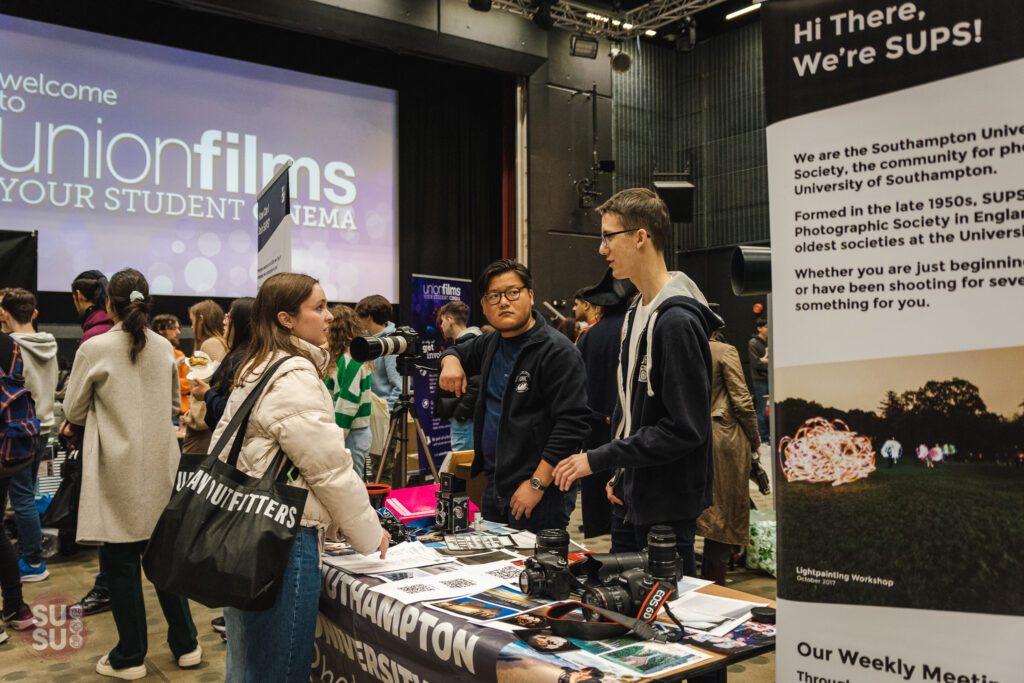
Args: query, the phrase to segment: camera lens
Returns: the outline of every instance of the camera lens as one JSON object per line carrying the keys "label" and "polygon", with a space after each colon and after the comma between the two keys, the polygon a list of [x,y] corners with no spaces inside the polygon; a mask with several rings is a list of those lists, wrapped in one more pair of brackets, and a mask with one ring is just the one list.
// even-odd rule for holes
{"label": "camera lens", "polygon": [[[624,587],[616,585],[594,586],[585,590],[583,594],[583,603],[623,614],[630,615],[634,614],[629,593]],[[593,612],[585,612],[587,620],[601,620],[605,617]]]}
{"label": "camera lens", "polygon": [[537,596],[542,594],[545,586],[544,575],[543,571],[538,570],[531,568],[526,568],[519,574],[519,584],[522,592],[528,596]]}
{"label": "camera lens", "polygon": [[547,529],[539,531],[536,535],[536,546],[535,555],[545,552],[555,553],[568,563],[568,550],[570,539],[569,535],[565,529]]}
{"label": "camera lens", "polygon": [[378,358],[384,354],[384,346],[380,338],[374,337],[355,337],[350,344],[350,353],[353,359],[359,362],[364,362]]}
{"label": "camera lens", "polygon": [[582,569],[591,583],[605,583],[612,577],[617,575],[628,569],[646,567],[646,555],[642,553],[629,552],[612,554],[608,553],[592,553],[586,556],[586,561]]}
{"label": "camera lens", "polygon": [[676,536],[672,528],[666,525],[655,525],[650,530],[648,536],[648,545],[647,549],[648,559],[647,571],[657,581],[675,584],[678,579],[678,557],[676,549]]}

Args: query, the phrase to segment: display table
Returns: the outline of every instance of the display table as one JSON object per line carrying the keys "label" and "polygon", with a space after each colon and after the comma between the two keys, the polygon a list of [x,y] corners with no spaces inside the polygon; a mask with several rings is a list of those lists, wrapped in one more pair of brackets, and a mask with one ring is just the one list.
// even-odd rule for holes
{"label": "display table", "polygon": [[[556,655],[536,653],[521,643],[513,633],[490,628],[431,608],[422,603],[407,604],[366,589],[384,582],[376,577],[350,574],[338,568],[324,564],[311,680],[326,683],[376,681],[387,683],[412,683],[444,681],[492,681],[533,683],[594,680],[578,673]],[[670,670],[650,677],[605,673],[601,681],[631,680],[681,681],[694,676],[719,672],[715,680],[725,681],[727,666],[774,649],[773,644],[723,656],[705,649],[713,657],[685,668]],[[775,606],[773,602],[727,588],[711,585],[700,588],[698,592]]]}

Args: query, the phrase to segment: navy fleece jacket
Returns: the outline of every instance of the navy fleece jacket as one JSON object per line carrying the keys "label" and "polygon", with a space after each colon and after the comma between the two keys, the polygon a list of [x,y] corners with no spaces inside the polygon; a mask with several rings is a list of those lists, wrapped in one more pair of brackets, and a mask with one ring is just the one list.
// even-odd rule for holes
{"label": "navy fleece jacket", "polygon": [[619,401],[612,419],[616,439],[587,453],[593,472],[624,467],[621,481],[627,521],[636,525],[694,519],[712,503],[713,461],[710,408],[711,360],[708,339],[711,331],[721,326],[721,320],[707,306],[698,288],[682,273],[676,273],[656,298],[656,306],[638,340],[633,375],[627,378],[629,343],[637,303],[628,311],[622,330],[618,376]]}
{"label": "navy fleece jacket", "polygon": [[[552,465],[580,450],[589,432],[585,369],[580,353],[568,339],[549,325],[534,311],[535,324],[528,341],[517,356],[503,395],[496,454],[495,485],[499,497],[508,498],[522,482],[529,479],[542,459]],[[448,348],[441,356],[455,355],[459,359],[467,376],[480,375],[481,394],[475,405],[474,428],[475,444],[481,444],[485,418],[485,402],[483,392],[488,382],[492,362],[500,340],[499,332],[489,332]],[[483,471],[483,457],[475,457],[470,472],[475,475]]]}

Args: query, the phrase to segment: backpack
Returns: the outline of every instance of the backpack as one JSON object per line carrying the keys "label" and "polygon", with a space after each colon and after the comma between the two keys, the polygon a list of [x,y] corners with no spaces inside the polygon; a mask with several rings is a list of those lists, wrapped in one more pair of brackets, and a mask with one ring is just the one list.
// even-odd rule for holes
{"label": "backpack", "polygon": [[36,416],[35,405],[30,393],[25,387],[23,372],[23,361],[19,345],[15,340],[10,367],[0,367],[0,476],[9,476],[31,463],[38,448],[41,437],[40,422]]}

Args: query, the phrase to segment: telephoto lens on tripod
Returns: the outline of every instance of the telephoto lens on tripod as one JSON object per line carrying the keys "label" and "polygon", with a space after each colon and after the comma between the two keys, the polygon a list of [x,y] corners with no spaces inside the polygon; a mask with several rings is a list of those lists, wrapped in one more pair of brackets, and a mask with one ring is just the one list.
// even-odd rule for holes
{"label": "telephoto lens on tripod", "polygon": [[370,336],[356,337],[351,341],[349,351],[352,358],[360,363],[391,355],[415,356],[419,351],[419,334],[409,326],[398,327],[392,334],[381,336]]}
{"label": "telephoto lens on tripod", "polygon": [[539,531],[536,535],[536,544],[535,555],[547,552],[553,553],[559,556],[568,563],[568,552],[570,537],[567,531],[563,529],[547,529]]}
{"label": "telephoto lens on tripod", "polygon": [[653,525],[648,534],[647,561],[647,572],[657,581],[675,587],[680,576],[680,562],[676,547],[676,536],[673,529],[666,525]]}

